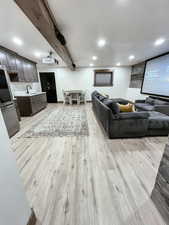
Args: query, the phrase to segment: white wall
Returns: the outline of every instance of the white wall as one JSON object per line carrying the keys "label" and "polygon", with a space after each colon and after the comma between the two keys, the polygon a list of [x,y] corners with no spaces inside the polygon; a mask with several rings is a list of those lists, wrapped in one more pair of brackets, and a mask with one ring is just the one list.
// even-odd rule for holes
{"label": "white wall", "polygon": [[108,68],[113,70],[114,72],[114,83],[113,87],[95,87],[93,86],[94,82],[94,74],[93,70],[96,68],[79,68],[75,71],[72,71],[66,68],[38,68],[39,73],[40,72],[54,72],[55,74],[56,85],[57,91],[58,100],[62,102],[63,98],[62,89],[66,90],[75,89],[79,89],[86,90],[87,94],[87,100],[91,100],[91,95],[92,91],[97,90],[103,92],[107,94],[111,97],[114,98],[119,97],[126,98],[130,80],[131,68],[129,67],[115,67],[113,68]]}
{"label": "white wall", "polygon": [[146,95],[144,95],[139,92],[142,91],[138,88],[128,88],[127,94],[126,98],[134,102],[135,100],[140,99],[144,99],[148,96]]}
{"label": "white wall", "polygon": [[28,205],[18,172],[15,158],[13,153],[10,148],[9,138],[8,137],[6,128],[3,119],[2,114],[0,109],[0,225],[26,225],[31,214],[31,211]]}

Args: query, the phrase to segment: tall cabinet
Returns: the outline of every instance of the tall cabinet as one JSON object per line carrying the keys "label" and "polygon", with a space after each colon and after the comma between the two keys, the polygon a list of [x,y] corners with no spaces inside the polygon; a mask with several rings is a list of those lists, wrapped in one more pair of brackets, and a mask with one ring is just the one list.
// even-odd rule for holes
{"label": "tall cabinet", "polygon": [[144,76],[145,62],[143,62],[132,66],[131,76],[130,87],[131,88],[141,88],[143,77]]}
{"label": "tall cabinet", "polygon": [[38,82],[38,75],[36,65],[36,63],[30,60],[23,57],[12,51],[1,46],[0,47],[0,65],[5,65],[7,70],[10,77],[11,82]]}

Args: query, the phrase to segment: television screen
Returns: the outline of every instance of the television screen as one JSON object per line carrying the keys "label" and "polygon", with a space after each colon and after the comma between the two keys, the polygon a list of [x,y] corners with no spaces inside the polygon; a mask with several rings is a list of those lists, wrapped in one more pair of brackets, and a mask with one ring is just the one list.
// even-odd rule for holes
{"label": "television screen", "polygon": [[160,96],[169,97],[169,52],[168,54],[158,57],[155,58],[147,61],[143,80],[141,93],[146,94],[155,95]]}

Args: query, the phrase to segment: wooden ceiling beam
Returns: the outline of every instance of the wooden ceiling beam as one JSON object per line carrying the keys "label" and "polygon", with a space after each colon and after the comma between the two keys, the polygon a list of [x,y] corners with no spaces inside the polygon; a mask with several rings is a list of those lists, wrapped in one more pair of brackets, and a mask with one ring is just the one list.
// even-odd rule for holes
{"label": "wooden ceiling beam", "polygon": [[71,70],[75,70],[75,65],[72,58],[70,53],[66,45],[66,41],[63,36],[59,30],[59,29],[54,16],[48,4],[47,0],[14,0],[16,3],[30,20],[33,24],[40,32],[45,38],[48,42]]}

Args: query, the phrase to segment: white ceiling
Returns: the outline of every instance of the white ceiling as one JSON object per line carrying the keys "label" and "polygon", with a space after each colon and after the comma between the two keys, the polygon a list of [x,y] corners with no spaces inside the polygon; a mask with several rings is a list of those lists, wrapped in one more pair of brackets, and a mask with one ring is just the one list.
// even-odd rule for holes
{"label": "white ceiling", "polygon": [[[88,66],[92,61],[91,57],[96,54],[99,59],[93,63],[97,66],[111,66],[120,61],[122,65],[130,65],[156,55],[169,51],[169,0],[70,0],[72,1],[64,0],[48,0],[49,4],[62,31],[65,36],[68,43],[68,46],[76,64],[80,66]],[[166,42],[162,46],[154,47],[153,43],[156,39],[161,37],[166,38]],[[108,44],[102,49],[98,48],[96,43],[99,38],[105,38]],[[129,63],[128,56],[132,54],[136,55],[136,59]]]}
{"label": "white ceiling", "polygon": [[[41,63],[41,58],[38,58],[34,56],[35,51],[36,52],[40,52],[43,58],[47,56],[49,51],[53,49],[51,47],[45,39],[40,33],[32,24],[13,0],[0,0],[0,45],[1,45],[14,51],[21,55],[39,63]],[[23,45],[22,46],[18,46],[12,41],[13,37],[17,37],[21,39],[23,41]],[[60,66],[65,66],[64,62],[55,54],[60,63]]]}
{"label": "white ceiling", "polygon": [[[162,53],[169,51],[169,0],[82,0],[73,0],[69,1],[65,0],[48,0],[50,6],[54,14],[59,26],[67,41],[68,47],[77,66],[88,66],[92,61],[92,56],[94,55],[98,56],[98,60],[92,63],[96,66],[114,66],[117,62],[121,62],[121,65],[131,65]],[[18,7],[13,0],[1,0],[0,15],[0,27],[1,31],[0,40],[0,44],[17,52],[22,55],[35,61],[40,62],[34,55],[36,51],[41,52],[43,56],[46,56],[51,47],[39,32],[32,24],[29,20]],[[153,44],[156,39],[162,37],[166,39],[166,42],[162,45],[155,48]],[[21,38],[24,42],[23,46],[18,46],[13,43],[11,39],[15,36]],[[97,40],[101,38],[105,38],[107,42],[106,46],[101,49],[97,47]],[[136,59],[131,62],[128,60],[128,56],[132,54],[136,55]],[[65,66],[65,65],[59,57],[60,66]]]}

